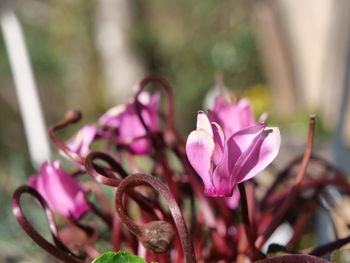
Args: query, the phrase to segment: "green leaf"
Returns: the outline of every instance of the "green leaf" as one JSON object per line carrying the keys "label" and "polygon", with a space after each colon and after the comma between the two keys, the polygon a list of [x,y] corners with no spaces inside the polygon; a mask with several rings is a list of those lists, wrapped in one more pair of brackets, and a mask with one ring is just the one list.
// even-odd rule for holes
{"label": "green leaf", "polygon": [[123,251],[118,251],[120,252],[107,252],[103,254],[99,257],[95,259],[92,263],[145,263],[147,262],[143,259],[137,256]]}

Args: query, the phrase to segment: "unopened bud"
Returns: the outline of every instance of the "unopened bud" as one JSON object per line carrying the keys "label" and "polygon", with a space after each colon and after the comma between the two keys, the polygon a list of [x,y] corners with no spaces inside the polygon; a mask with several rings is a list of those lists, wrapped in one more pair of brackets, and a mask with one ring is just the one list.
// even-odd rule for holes
{"label": "unopened bud", "polygon": [[139,239],[142,243],[145,248],[153,252],[158,254],[167,252],[172,244],[174,240],[175,236],[175,232],[172,225],[167,222],[163,221],[153,221],[139,227],[142,233]]}
{"label": "unopened bud", "polygon": [[80,121],[80,120],[82,116],[82,115],[80,111],[75,109],[70,109],[72,110],[67,111],[65,115],[65,119],[67,120],[71,120],[72,122],[76,122]]}

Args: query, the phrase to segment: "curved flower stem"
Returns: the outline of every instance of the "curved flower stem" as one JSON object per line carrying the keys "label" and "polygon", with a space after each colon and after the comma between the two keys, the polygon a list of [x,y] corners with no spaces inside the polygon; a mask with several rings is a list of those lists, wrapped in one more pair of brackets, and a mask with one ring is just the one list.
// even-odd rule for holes
{"label": "curved flower stem", "polygon": [[242,219],[246,236],[249,244],[249,247],[254,256],[254,259],[259,259],[263,258],[261,254],[256,248],[254,242],[256,237],[253,231],[253,230],[249,216],[249,212],[245,188],[243,183],[239,183],[238,186],[240,194],[240,201],[241,205]]}
{"label": "curved flower stem", "polygon": [[287,165],[287,167],[280,172],[279,173],[272,184],[266,192],[260,203],[260,210],[263,210],[267,205],[266,203],[268,199],[280,183],[287,179],[290,172],[294,167],[302,161],[302,156],[299,156],[295,158]]}
{"label": "curved flower stem", "polygon": [[124,192],[128,187],[132,186],[136,186],[142,184],[146,184],[150,185],[156,189],[163,197],[167,202],[178,232],[187,263],[195,263],[196,261],[192,243],[183,217],[179,208],[173,196],[168,188],[161,182],[156,178],[152,176],[141,173],[133,174],[122,180],[117,190],[115,199],[115,203],[117,211],[121,219],[131,232],[137,236],[142,235],[141,231],[140,226],[136,225],[129,217],[123,208],[122,201],[122,197]]}
{"label": "curved flower stem", "polygon": [[[26,185],[24,185],[16,189],[13,195],[12,203],[12,207],[13,213],[19,223],[23,229],[31,238],[34,241],[41,247],[49,253],[60,260],[64,262],[71,263],[83,263],[85,259],[76,255],[67,248],[58,238],[56,226],[53,215],[42,196],[33,188]],[[39,234],[29,222],[26,218],[22,210],[20,203],[20,199],[23,193],[26,193],[32,196],[39,202],[41,206],[44,210],[49,223],[50,231],[56,246],[49,242]]]}
{"label": "curved flower stem", "polygon": [[310,116],[309,130],[306,148],[303,157],[301,165],[292,187],[289,194],[280,207],[277,211],[275,215],[270,223],[263,233],[258,237],[255,243],[258,250],[260,250],[266,241],[276,229],[283,219],[295,198],[295,197],[301,186],[311,155],[313,143],[314,134],[315,126],[315,121],[316,115]]}
{"label": "curved flower stem", "polygon": [[[260,210],[262,210],[269,206],[269,203],[273,198],[270,197],[277,195],[272,195],[273,192],[279,184],[288,178],[291,170],[302,161],[302,156],[298,156],[290,162],[284,170],[280,172],[271,186],[265,194],[261,202],[260,203]],[[331,163],[324,159],[320,157],[315,155],[311,155],[310,159],[310,163],[316,162],[323,166],[325,170],[326,169],[335,173],[335,175],[339,178],[345,178],[345,177],[344,173],[332,165]]]}
{"label": "curved flower stem", "polygon": [[[301,184],[300,189],[301,190],[305,190],[310,188],[317,187],[333,186],[347,193],[348,194],[350,194],[350,186],[346,179],[339,178],[319,178],[315,179],[310,179],[306,180]],[[267,199],[266,204],[269,206],[275,204],[277,204],[286,198],[287,198],[291,191],[293,187],[294,186],[291,186],[271,196]]]}
{"label": "curved flower stem", "polygon": [[[85,159],[85,168],[88,174],[97,182],[109,186],[118,187],[122,179],[128,176],[125,170],[121,167],[119,163],[115,161],[112,157],[105,153],[101,152],[91,152]],[[139,194],[139,193],[132,190],[128,190],[128,194],[137,202],[142,206],[144,210],[148,212],[149,217],[156,218],[154,210],[158,209],[159,211],[159,206],[149,202],[146,198]],[[95,164],[94,161],[100,159],[106,162],[111,166],[111,170],[108,170],[102,167]]]}
{"label": "curved flower stem", "polygon": [[[101,152],[90,152],[86,157],[84,162],[87,173],[95,179],[99,183],[111,186],[118,186],[118,185],[123,177],[124,179],[127,175],[126,171],[122,167],[122,166],[109,155],[105,153]],[[109,170],[100,166],[95,164],[94,161],[98,160],[98,159],[102,160],[107,163],[111,169]]]}
{"label": "curved flower stem", "polygon": [[286,256],[281,256],[269,258],[253,262],[256,263],[299,263],[303,262],[314,263],[331,263],[330,261],[312,256],[306,255],[284,255]]}
{"label": "curved flower stem", "polygon": [[321,246],[316,248],[309,253],[310,255],[315,256],[321,256],[325,254],[329,253],[337,249],[350,242],[350,236],[348,236],[348,237],[340,239],[337,240]]}
{"label": "curved flower stem", "polygon": [[77,122],[81,119],[81,115],[80,111],[71,109],[67,112],[64,118],[61,122],[55,124],[49,127],[49,136],[53,143],[69,157],[81,166],[83,166],[84,162],[84,159],[79,155],[69,149],[64,142],[59,139],[56,134],[57,131],[69,125]]}
{"label": "curved flower stem", "polygon": [[159,77],[154,75],[150,75],[141,80],[140,82],[136,84],[137,91],[135,95],[135,102],[136,110],[142,124],[148,133],[149,129],[144,120],[141,114],[141,110],[142,104],[139,102],[138,97],[146,86],[150,83],[154,82],[160,85],[164,90],[167,96],[167,115],[166,119],[167,125],[170,129],[174,129],[175,125],[174,124],[174,100],[172,92],[172,88],[169,83],[165,80]]}

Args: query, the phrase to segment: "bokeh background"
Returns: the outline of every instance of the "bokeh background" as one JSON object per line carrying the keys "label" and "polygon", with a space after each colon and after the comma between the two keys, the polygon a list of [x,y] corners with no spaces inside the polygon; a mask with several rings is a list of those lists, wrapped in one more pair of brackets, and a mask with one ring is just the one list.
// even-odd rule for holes
{"label": "bokeh background", "polygon": [[[213,91],[216,84],[221,82],[233,96],[248,97],[253,101],[257,116],[265,111],[269,112],[269,124],[281,126],[283,145],[275,165],[281,166],[302,152],[306,134],[308,117],[312,112],[319,115],[315,151],[335,163],[344,170],[349,171],[350,113],[348,99],[350,58],[349,60],[350,2],[343,0],[334,1],[330,0],[229,0],[225,1],[205,0],[152,1],[136,0],[0,0],[0,13],[2,21],[6,14],[13,11],[21,25],[47,126],[59,121],[68,109],[77,108],[83,112],[83,123],[93,122],[109,108],[128,99],[132,93],[134,84],[144,76],[150,74],[157,74],[168,80],[174,88],[177,125],[185,137],[194,126],[196,111],[203,108],[204,98]],[[36,172],[38,167],[31,161],[23,125],[2,27],[0,37],[0,262],[45,262],[45,254],[33,244],[19,227],[10,210],[10,198],[15,188],[25,182],[27,177]],[[43,221],[42,215],[33,215],[34,220]],[[52,146],[52,155],[58,157],[57,151]],[[67,132],[67,138],[73,133],[74,129]]]}

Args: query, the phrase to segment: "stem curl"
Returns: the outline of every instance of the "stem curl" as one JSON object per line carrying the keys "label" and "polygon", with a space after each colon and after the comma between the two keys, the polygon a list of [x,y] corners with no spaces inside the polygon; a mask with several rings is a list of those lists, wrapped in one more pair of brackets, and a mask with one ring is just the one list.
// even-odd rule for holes
{"label": "stem curl", "polygon": [[[47,204],[42,196],[33,188],[27,185],[23,185],[16,190],[13,195],[12,204],[12,210],[17,220],[23,229],[31,238],[35,242],[41,247],[49,253],[58,259],[64,262],[73,263],[83,263],[85,258],[78,256],[69,250],[58,237],[58,233],[53,215]],[[20,200],[23,193],[26,193],[34,197],[39,203],[44,210],[48,221],[51,234],[55,245],[48,241],[40,234],[36,230],[26,218],[21,207]]]}
{"label": "stem curl", "polygon": [[196,263],[195,255],[192,243],[183,217],[181,211],[168,187],[163,184],[160,180],[155,177],[142,173],[138,173],[129,176],[121,181],[118,188],[116,193],[115,200],[116,209],[120,217],[123,222],[128,228],[134,234],[139,237],[143,234],[141,227],[133,222],[129,217],[123,207],[122,201],[122,197],[125,190],[129,187],[135,186],[143,184],[147,184],[151,186],[157,190],[163,197],[167,202],[174,221],[180,238],[181,243],[187,263]]}

